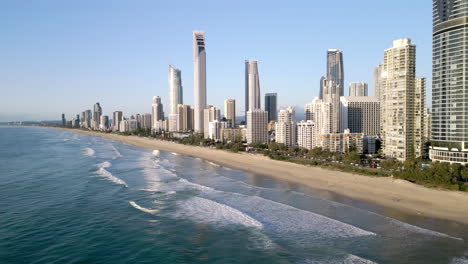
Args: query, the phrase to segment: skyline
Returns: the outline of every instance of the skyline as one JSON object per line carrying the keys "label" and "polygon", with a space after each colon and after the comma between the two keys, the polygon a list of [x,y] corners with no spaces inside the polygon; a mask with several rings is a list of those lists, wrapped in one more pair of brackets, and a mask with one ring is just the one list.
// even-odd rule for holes
{"label": "skyline", "polygon": [[[427,77],[427,97],[430,98],[431,76],[431,3],[416,1],[409,4],[407,9],[401,11],[396,7],[386,7],[388,12],[381,13],[384,4],[365,1],[351,4],[341,0],[335,7],[336,21],[327,20],[328,31],[320,21],[324,21],[328,8],[325,4],[296,1],[293,8],[283,4],[265,8],[259,3],[254,3],[251,9],[239,14],[241,4],[214,4],[197,6],[189,2],[168,21],[168,13],[175,8],[163,3],[142,3],[137,6],[117,1],[111,8],[104,3],[81,2],[72,5],[50,1],[36,7],[37,13],[21,10],[21,3],[4,3],[6,13],[3,17],[9,22],[0,28],[6,40],[0,51],[5,59],[0,62],[0,85],[5,91],[0,110],[0,121],[54,119],[65,109],[65,114],[70,117],[97,102],[103,104],[104,115],[111,115],[111,111],[122,110],[124,115],[151,112],[151,97],[160,95],[167,114],[168,107],[167,66],[171,64],[182,71],[185,103],[193,106],[193,72],[191,31],[204,30],[207,46],[207,103],[221,109],[225,99],[232,98],[238,102],[237,115],[244,116],[244,60],[255,59],[259,61],[259,72],[263,98],[265,93],[278,92],[278,110],[292,104],[300,109],[318,95],[320,77],[325,75],[326,55],[327,49],[343,49],[345,80],[345,96],[349,82],[365,82],[372,84],[373,69],[382,59],[382,51],[389,48],[393,40],[405,37],[411,38],[418,50],[417,59],[418,77]],[[253,16],[259,19],[252,27],[244,19]],[[79,8],[71,20],[66,17],[77,4]],[[397,19],[390,15],[393,8],[401,14]],[[44,17],[46,13],[56,15],[41,21],[34,21]],[[82,10],[93,5],[93,13]],[[358,11],[366,13],[363,17],[353,15]],[[374,95],[373,85],[369,85],[369,94]],[[197,14],[198,20],[194,22],[192,12]],[[317,16],[309,16],[307,12],[316,12]],[[105,8],[110,8],[109,14],[103,14]],[[24,119],[15,118],[17,114],[24,115]],[[36,40],[35,45],[26,42]],[[428,107],[432,100],[426,99]],[[73,33],[66,34],[64,28]],[[118,26],[110,25],[118,21]],[[139,31],[131,30],[138,26]],[[223,16],[223,21],[216,20]],[[30,7],[37,5],[31,2]]]}

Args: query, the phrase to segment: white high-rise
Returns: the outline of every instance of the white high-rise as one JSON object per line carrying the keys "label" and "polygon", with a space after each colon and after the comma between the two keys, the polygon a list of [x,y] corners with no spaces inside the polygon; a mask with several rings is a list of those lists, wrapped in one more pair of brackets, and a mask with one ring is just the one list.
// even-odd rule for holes
{"label": "white high-rise", "polygon": [[169,85],[169,131],[177,131],[177,108],[179,104],[183,104],[183,90],[181,76],[181,72],[179,69],[175,68],[171,65],[169,65],[168,79]]}
{"label": "white high-rise", "polygon": [[207,106],[205,110],[204,108],[204,127],[204,136],[205,138],[209,138],[209,123],[216,120],[220,121],[220,109],[210,105],[211,106]]}
{"label": "white high-rise", "polygon": [[122,111],[114,111],[113,114],[113,121],[112,119],[113,126],[113,130],[115,131],[119,131],[120,122],[121,122],[123,118],[123,114]]}
{"label": "white high-rise", "polygon": [[318,146],[319,145],[317,141],[318,138],[316,134],[317,129],[316,129],[314,121],[310,120],[305,120],[307,121],[302,121],[298,123],[297,124],[297,142],[299,147],[309,149],[309,150],[314,148]]}
{"label": "white high-rise", "polygon": [[247,127],[246,136],[248,144],[255,143],[268,143],[268,132],[267,128],[268,124],[268,112],[260,109],[255,109],[247,112]]}
{"label": "white high-rise", "polygon": [[194,73],[194,129],[196,133],[204,133],[204,114],[203,112],[206,106],[206,96],[207,98],[206,89],[206,59],[205,40],[203,31],[193,31],[193,51]]}
{"label": "white high-rise", "polygon": [[278,121],[275,125],[275,129],[276,133],[275,135],[275,139],[277,143],[281,143],[287,146],[296,146],[296,128],[295,111],[291,106],[286,109],[280,110],[278,116]]}
{"label": "white high-rise", "polygon": [[[258,68],[258,62],[255,60],[246,60],[245,63],[245,109],[246,113],[249,111],[261,108],[260,95],[260,88]],[[246,123],[247,121],[247,113],[246,115]]]}
{"label": "white high-rise", "polygon": [[179,104],[177,110],[177,131],[189,131],[193,130],[193,120],[192,115],[193,117],[193,111],[189,105]]}
{"label": "white high-rise", "polygon": [[368,84],[365,82],[351,82],[349,85],[349,96],[368,96]]}
{"label": "white high-rise", "polygon": [[418,157],[422,155],[423,148],[424,108],[424,101],[425,79],[416,79],[416,46],[411,43],[411,40],[406,38],[393,41],[392,47],[384,51],[384,58],[379,88],[380,92],[381,124],[381,135],[383,139],[383,154],[397,159],[403,161],[413,156]]}

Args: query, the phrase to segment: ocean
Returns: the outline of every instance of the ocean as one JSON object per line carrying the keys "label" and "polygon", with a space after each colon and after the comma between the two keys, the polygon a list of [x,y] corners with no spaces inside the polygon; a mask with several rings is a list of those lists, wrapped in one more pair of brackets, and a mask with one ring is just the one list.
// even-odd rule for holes
{"label": "ocean", "polygon": [[468,227],[456,223],[408,215],[389,209],[367,204],[330,193],[307,188],[261,175],[255,175],[217,165],[203,160],[157,150],[148,150],[109,140],[55,129],[32,127],[4,127],[0,131],[0,263],[269,263],[468,263]]}

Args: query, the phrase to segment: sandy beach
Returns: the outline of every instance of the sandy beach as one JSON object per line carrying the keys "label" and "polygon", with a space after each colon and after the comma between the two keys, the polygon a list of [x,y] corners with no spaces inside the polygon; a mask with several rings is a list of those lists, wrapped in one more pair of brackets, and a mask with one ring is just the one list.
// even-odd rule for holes
{"label": "sandy beach", "polygon": [[431,189],[401,180],[396,180],[389,177],[383,178],[364,176],[314,167],[310,167],[282,161],[271,160],[265,156],[242,153],[231,153],[226,151],[200,147],[190,146],[148,138],[132,136],[123,136],[115,134],[107,134],[89,131],[66,129],[69,131],[82,134],[102,137],[148,149],[158,150],[177,153],[182,155],[200,158],[227,167],[268,176],[317,189],[329,191],[358,200],[403,211],[410,214],[438,218],[468,224],[468,193]]}

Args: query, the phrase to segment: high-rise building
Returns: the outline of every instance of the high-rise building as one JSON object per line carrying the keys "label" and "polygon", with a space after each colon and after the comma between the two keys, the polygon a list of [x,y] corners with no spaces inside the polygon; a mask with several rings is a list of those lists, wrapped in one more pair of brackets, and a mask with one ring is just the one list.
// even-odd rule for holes
{"label": "high-rise building", "polygon": [[268,113],[268,121],[276,121],[278,120],[277,113],[277,93],[266,93],[265,96],[265,111],[269,112]]}
{"label": "high-rise building", "polygon": [[467,76],[468,68],[466,61],[468,55],[467,45],[468,25],[468,12],[466,1],[450,0],[433,0],[433,41],[432,60],[433,64],[432,71],[432,122],[430,158],[434,161],[468,164],[468,114],[468,82]]}
{"label": "high-rise building", "polygon": [[92,111],[88,109],[88,110],[85,111],[85,128],[91,129],[92,127],[91,128],[92,120]]}
{"label": "high-rise building", "polygon": [[222,129],[227,128],[228,125],[227,122],[216,120],[209,122],[209,130],[208,128],[209,134],[209,138],[216,141],[220,141],[221,139],[221,133]]}
{"label": "high-rise building", "polygon": [[193,130],[193,111],[189,105],[181,104],[178,105],[177,116],[177,131],[186,132],[184,131],[189,131]]}
{"label": "high-rise building", "polygon": [[268,132],[267,128],[268,124],[268,114],[266,111],[259,109],[255,109],[247,112],[247,127],[246,136],[248,144],[255,143],[268,143]]}
{"label": "high-rise building", "polygon": [[213,106],[210,105],[206,107],[206,108],[204,111],[204,126],[205,124],[204,131],[204,136],[205,138],[209,138],[209,122],[215,121],[216,120],[220,120],[220,109],[217,108]]}
{"label": "high-rise building", "polygon": [[326,134],[332,133],[332,125],[331,112],[333,111],[332,104],[328,102],[325,102],[317,97],[310,103],[306,104],[305,108],[306,120],[314,121],[315,125],[316,133],[317,135]]}
{"label": "high-rise building", "polygon": [[102,115],[100,118],[100,125],[99,129],[103,131],[107,131],[107,130],[109,127],[109,116],[105,115]]}
{"label": "high-rise building", "polygon": [[323,86],[324,82],[326,79],[325,75],[324,77],[323,75],[320,79],[320,88],[319,95],[319,99],[323,99]]}
{"label": "high-rise building", "polygon": [[330,114],[331,128],[331,133],[338,133],[340,130],[340,97],[343,96],[344,86],[344,75],[343,58],[343,54],[341,50],[337,49],[331,49],[327,51],[327,77],[322,79],[322,85],[323,101],[326,103],[330,103],[332,107],[332,110]]}
{"label": "high-rise building", "polygon": [[101,114],[102,116],[102,109],[99,103],[96,103],[94,106],[93,118],[92,127],[94,129],[99,129]]}
{"label": "high-rise building", "polygon": [[376,97],[362,96],[344,96],[340,98],[341,104],[341,132],[344,132],[345,129],[349,129],[351,133],[362,133],[368,136],[373,136],[380,135],[380,104]]}
{"label": "high-rise building", "polygon": [[421,156],[423,146],[422,145],[424,101],[425,79],[416,79],[416,46],[412,44],[410,39],[400,39],[393,41],[393,46],[384,52],[384,58],[380,80],[380,87],[381,131],[383,150],[384,155],[403,161],[414,156],[416,157]]}
{"label": "high-rise building", "polygon": [[234,99],[226,99],[224,102],[224,115],[227,120],[231,120],[230,121],[232,128],[235,128],[236,126],[236,103]]}
{"label": "high-rise building", "polygon": [[151,129],[152,127],[152,114],[148,113],[146,113],[141,115],[141,128],[146,129]]}
{"label": "high-rise building", "polygon": [[183,104],[183,91],[181,75],[181,71],[169,65],[169,72],[168,76],[169,86],[169,131],[177,131],[177,108],[179,104]]}
{"label": "high-rise building", "polygon": [[327,52],[327,74],[326,78],[335,88],[328,92],[339,94],[339,96],[344,96],[344,75],[343,56],[343,52],[339,49],[329,49]]}
{"label": "high-rise building", "polygon": [[382,71],[382,64],[377,65],[379,66],[374,67],[373,79],[374,91],[374,97],[377,97],[375,98],[380,99],[380,79]]}
{"label": "high-rise building", "polygon": [[312,149],[318,146],[316,131],[315,125],[314,121],[308,120],[304,121],[302,121],[298,123],[297,124],[297,138],[298,146],[301,148]]}
{"label": "high-rise building", "polygon": [[349,84],[349,96],[368,96],[368,84],[365,82],[353,82]]}
{"label": "high-rise building", "polygon": [[66,122],[65,115],[66,114],[62,113],[62,126],[65,127],[66,126]]}
{"label": "high-rise building", "polygon": [[114,111],[113,114],[113,121],[112,119],[113,125],[113,130],[115,131],[119,131],[120,126],[120,122],[121,122],[123,118],[123,114],[122,111]]}
{"label": "high-rise building", "polygon": [[277,143],[281,143],[287,146],[296,146],[296,140],[297,133],[296,128],[295,111],[291,106],[286,109],[280,110],[278,117],[278,121],[275,126],[275,139]]}
{"label": "high-rise building", "polygon": [[196,133],[204,134],[204,110],[206,107],[206,96],[207,98],[206,89],[206,59],[205,40],[203,31],[193,31],[193,49],[194,71],[194,129]]}
{"label": "high-rise building", "polygon": [[160,126],[161,122],[158,121],[164,121],[164,117],[163,104],[161,103],[161,99],[159,96],[155,96],[153,97],[152,110],[152,122],[153,130],[158,131],[162,130],[160,128]]}
{"label": "high-rise building", "polygon": [[81,114],[80,121],[80,127],[83,128],[84,128],[85,120],[85,114],[84,110]]}
{"label": "high-rise building", "polygon": [[[258,62],[255,60],[246,60],[245,63],[245,109],[246,113],[249,111],[261,108],[260,95],[260,88],[258,68]],[[247,113],[246,115],[246,124],[247,122]]]}

